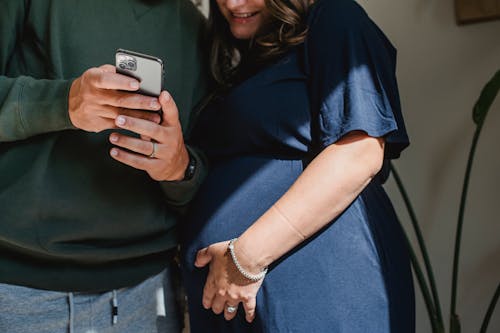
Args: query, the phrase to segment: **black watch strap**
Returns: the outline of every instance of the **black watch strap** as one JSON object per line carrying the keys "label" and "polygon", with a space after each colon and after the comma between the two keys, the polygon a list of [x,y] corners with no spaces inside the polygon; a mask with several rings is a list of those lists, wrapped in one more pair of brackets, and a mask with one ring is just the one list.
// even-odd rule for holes
{"label": "black watch strap", "polygon": [[189,158],[189,160],[187,168],[186,168],[184,176],[183,181],[187,181],[192,179],[196,171],[197,162],[195,158],[188,152]]}

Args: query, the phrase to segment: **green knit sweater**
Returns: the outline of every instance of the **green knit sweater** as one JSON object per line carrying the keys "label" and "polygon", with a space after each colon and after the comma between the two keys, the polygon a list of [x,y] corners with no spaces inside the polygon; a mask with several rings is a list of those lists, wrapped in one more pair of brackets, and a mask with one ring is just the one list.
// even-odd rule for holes
{"label": "green knit sweater", "polygon": [[133,285],[162,270],[167,263],[168,251],[176,246],[176,222],[175,207],[183,206],[192,198],[200,182],[202,172],[198,171],[191,181],[156,183],[144,172],[119,163],[109,156],[109,132],[91,133],[73,128],[68,116],[68,93],[73,79],[81,75],[86,69],[108,63],[113,65],[115,49],[122,48],[153,55],[163,59],[165,66],[165,88],[174,96],[184,128],[194,105],[204,92],[199,39],[204,23],[203,17],[188,0],[1,0],[0,19],[0,282],[53,290],[76,291],[99,291]]}

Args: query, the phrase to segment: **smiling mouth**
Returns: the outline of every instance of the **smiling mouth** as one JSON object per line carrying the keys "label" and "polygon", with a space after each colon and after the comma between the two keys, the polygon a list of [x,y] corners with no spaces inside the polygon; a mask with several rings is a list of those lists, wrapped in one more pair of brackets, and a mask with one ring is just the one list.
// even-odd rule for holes
{"label": "smiling mouth", "polygon": [[231,13],[232,17],[237,18],[243,19],[248,18],[255,16],[258,12],[255,12],[251,13]]}

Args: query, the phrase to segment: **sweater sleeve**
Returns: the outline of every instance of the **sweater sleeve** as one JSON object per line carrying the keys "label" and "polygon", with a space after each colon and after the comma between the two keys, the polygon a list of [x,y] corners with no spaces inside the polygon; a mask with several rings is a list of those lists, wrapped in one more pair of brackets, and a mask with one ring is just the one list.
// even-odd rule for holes
{"label": "sweater sleeve", "polygon": [[20,0],[12,0],[2,4],[3,8],[0,12],[0,142],[4,142],[20,140],[39,134],[73,128],[68,113],[68,95],[72,80],[40,80],[26,76],[17,76],[9,75],[9,66],[22,39],[26,10],[26,1]]}
{"label": "sweater sleeve", "polygon": [[179,207],[178,211],[182,211],[195,195],[198,189],[205,177],[207,172],[207,161],[202,152],[191,147],[187,146],[190,155],[196,162],[196,167],[194,175],[190,180],[182,181],[169,181],[159,182],[165,195],[166,200],[168,204],[175,207]]}

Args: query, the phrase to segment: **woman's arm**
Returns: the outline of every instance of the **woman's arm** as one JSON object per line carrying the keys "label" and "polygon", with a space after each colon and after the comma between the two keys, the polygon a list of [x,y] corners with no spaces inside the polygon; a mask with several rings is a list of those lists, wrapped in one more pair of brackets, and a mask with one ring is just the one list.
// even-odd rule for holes
{"label": "woman's arm", "polygon": [[359,132],[351,132],[339,141],[323,150],[310,164],[287,192],[261,217],[248,229],[241,235],[235,243],[235,252],[243,267],[253,272],[259,272],[273,262],[311,236],[343,212],[354,200],[382,167],[383,159],[383,139],[373,138]]}
{"label": "woman's arm", "polygon": [[[378,172],[382,166],[384,153],[384,139],[371,137],[363,132],[355,131],[348,134],[334,144],[327,147],[313,160],[287,192],[264,214],[240,236],[234,244],[234,251],[239,262],[246,271],[256,274],[325,226],[344,211]],[[255,296],[262,281],[242,283],[229,256],[225,255],[227,242],[212,245],[205,249],[199,251],[196,263],[198,267],[204,266],[210,262],[210,270],[203,296],[203,305],[220,314],[224,309],[225,304],[236,305],[242,301],[249,321],[253,320],[255,307]],[[225,312],[226,319],[230,319],[236,315]]]}

